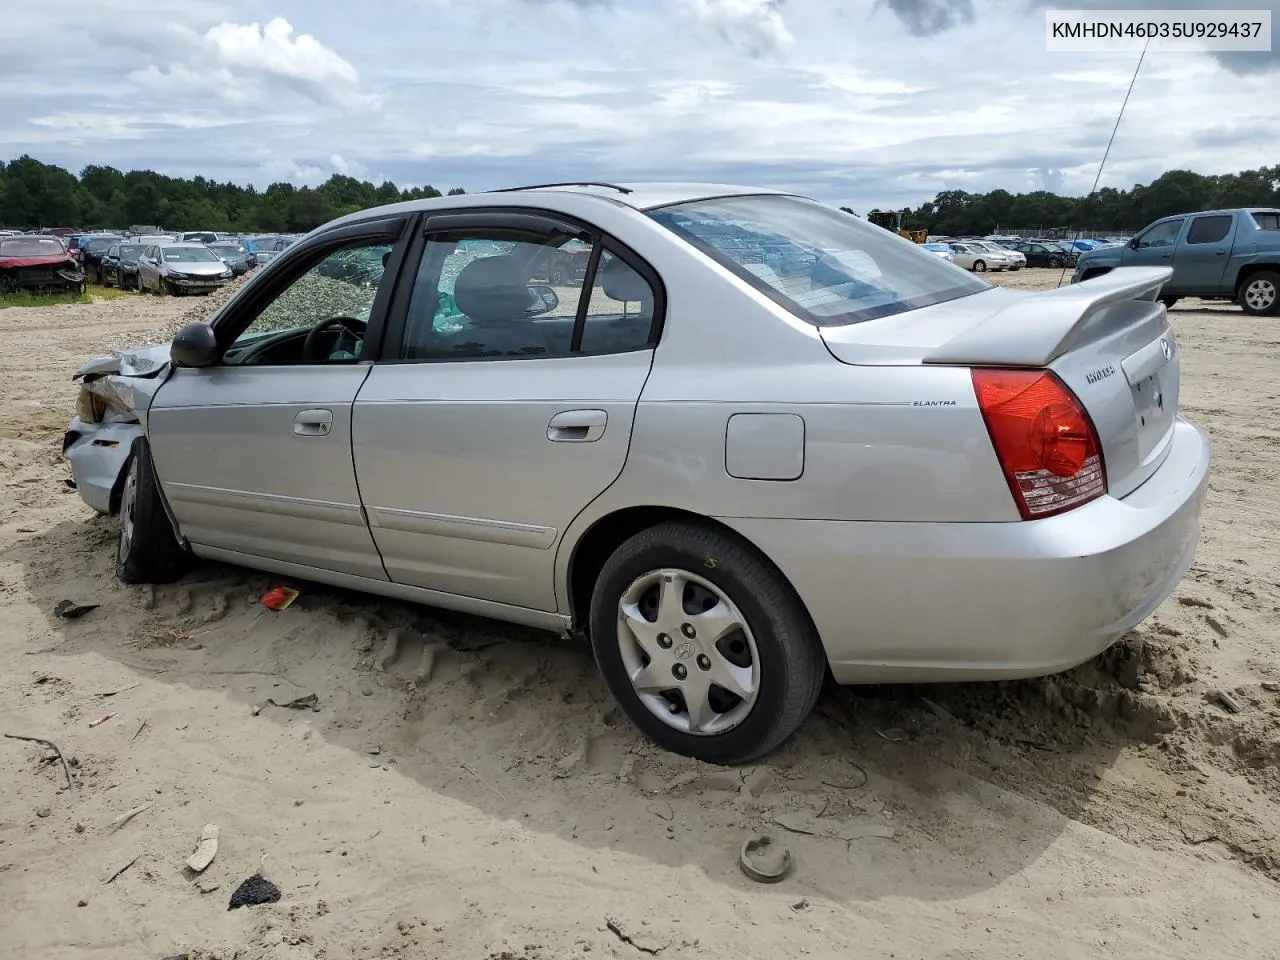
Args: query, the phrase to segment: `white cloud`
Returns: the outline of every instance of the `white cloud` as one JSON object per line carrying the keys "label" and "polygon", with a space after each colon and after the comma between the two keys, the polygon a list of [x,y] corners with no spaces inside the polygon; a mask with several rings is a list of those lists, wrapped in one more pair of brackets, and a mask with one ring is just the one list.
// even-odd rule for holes
{"label": "white cloud", "polygon": [[286,20],[277,16],[261,28],[257,22],[244,25],[224,22],[208,30],[204,38],[215,48],[219,61],[225,66],[281,76],[316,84],[337,83],[353,85],[359,84],[359,74],[355,67],[310,34],[301,34],[293,38],[294,27]]}
{"label": "white cloud", "polygon": [[752,56],[768,55],[789,49],[795,45],[795,39],[786,25],[780,10],[781,0],[679,0],[679,5],[698,20],[712,27],[729,42],[739,47]]}

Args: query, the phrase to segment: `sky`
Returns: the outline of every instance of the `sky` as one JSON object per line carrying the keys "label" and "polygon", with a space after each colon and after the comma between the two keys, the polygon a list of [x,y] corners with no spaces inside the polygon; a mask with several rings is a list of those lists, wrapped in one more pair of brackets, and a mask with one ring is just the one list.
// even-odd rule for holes
{"label": "sky", "polygon": [[[1136,64],[1136,53],[1046,53],[1043,0],[166,0],[95,0],[91,3],[0,1],[0,160],[26,154],[76,171],[92,163],[265,185],[276,180],[314,186],[337,172],[379,182],[477,190],[557,180],[703,180],[782,188],[859,210],[920,204],[944,189],[1088,193]],[[1219,174],[1279,163],[1280,47],[1270,54],[1152,53],[1144,61],[1100,184],[1123,189],[1174,167]],[[1059,8],[1268,7],[1280,26],[1280,1],[1064,0]]]}

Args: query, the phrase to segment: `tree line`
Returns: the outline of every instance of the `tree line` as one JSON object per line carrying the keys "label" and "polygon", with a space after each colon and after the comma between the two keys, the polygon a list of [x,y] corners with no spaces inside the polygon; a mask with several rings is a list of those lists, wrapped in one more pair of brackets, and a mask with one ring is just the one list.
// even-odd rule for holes
{"label": "tree line", "polygon": [[1133,231],[1167,215],[1211,209],[1246,207],[1280,207],[1280,165],[1222,175],[1204,175],[1185,170],[1170,170],[1149,184],[1137,184],[1125,191],[1107,187],[1083,197],[1065,197],[1046,191],[1014,194],[1000,188],[983,194],[958,190],[944,191],[915,209],[905,208],[900,211],[903,228],[924,229],[932,234],[954,236],[972,235],[985,236],[1004,230],[1037,227],[1044,230],[1081,231]]}
{"label": "tree line", "polygon": [[[388,181],[378,185],[337,174],[318,187],[299,187],[279,181],[262,190],[198,176],[190,179],[163,175],[150,170],[121,171],[109,166],[87,165],[78,175],[25,155],[0,166],[0,227],[29,229],[46,227],[121,228],[133,224],[154,224],[170,229],[197,229],[254,232],[304,232],[347,213],[387,203],[442,196],[432,185],[403,189]],[[449,195],[465,193],[457,187]]]}
{"label": "tree line", "polygon": [[[278,181],[262,190],[198,176],[190,179],[166,176],[147,169],[122,172],[110,166],[88,165],[78,175],[26,156],[0,164],[0,227],[29,228],[69,226],[89,228],[155,224],[168,228],[302,233],[343,214],[387,203],[442,195],[432,185],[403,189],[388,181],[377,185],[337,173],[319,187],[299,187]],[[1085,197],[1065,197],[1046,191],[1014,194],[1001,188],[982,194],[956,190],[944,191],[918,207],[900,210],[903,227],[947,235],[987,235],[999,230],[1035,226],[1046,230],[1137,229],[1165,215],[1206,209],[1251,206],[1280,206],[1280,169],[1279,165],[1223,175],[1204,175],[1185,170],[1171,170],[1149,184],[1137,184],[1125,191],[1107,187]],[[466,192],[460,188],[452,188],[450,196]]]}

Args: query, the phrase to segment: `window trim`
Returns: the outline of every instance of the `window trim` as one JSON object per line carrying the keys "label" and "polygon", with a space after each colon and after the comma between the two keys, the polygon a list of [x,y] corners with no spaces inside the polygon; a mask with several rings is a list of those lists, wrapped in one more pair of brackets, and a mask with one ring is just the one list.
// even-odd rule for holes
{"label": "window trim", "polygon": [[[1231,235],[1234,225],[1234,214],[1228,213],[1206,213],[1193,216],[1187,230],[1184,242],[1189,246],[1201,246],[1224,243]],[[1201,240],[1193,241],[1192,236],[1198,223],[1203,220],[1217,220],[1224,218],[1227,222],[1227,228],[1223,235],[1214,240]]]}
{"label": "window trim", "polygon": [[[482,208],[455,208],[429,212],[405,248],[402,267],[382,331],[375,362],[379,364],[430,364],[554,360],[570,359],[576,356],[607,356],[657,349],[666,318],[666,290],[659,273],[649,262],[616,237],[594,224],[562,212],[538,207],[503,206]],[[583,281],[569,354],[550,356],[466,357],[403,357],[409,307],[421,262],[431,235],[484,228],[542,232],[564,232],[592,243],[592,253]],[[574,351],[580,345],[598,262],[604,250],[624,261],[648,283],[654,294],[653,317],[645,345],[631,350],[613,351]]]}
{"label": "window trim", "polygon": [[[364,343],[368,356],[361,356],[361,363],[371,360],[380,349],[388,307],[398,286],[406,246],[405,239],[417,216],[402,215],[361,221],[337,227],[306,238],[292,245],[249,283],[241,295],[233,298],[210,322],[221,351],[217,365],[221,365],[221,357],[269,304],[304,274],[336,249],[359,245],[362,241],[390,243],[392,248],[382,283],[374,297]],[[322,366],[326,363],[254,364],[251,369],[273,369],[281,367]]]}

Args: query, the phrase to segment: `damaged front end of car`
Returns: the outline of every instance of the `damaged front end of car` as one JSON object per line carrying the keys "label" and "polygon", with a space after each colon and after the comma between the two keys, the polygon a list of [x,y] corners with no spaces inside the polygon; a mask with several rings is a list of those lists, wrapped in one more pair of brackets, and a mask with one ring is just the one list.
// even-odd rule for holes
{"label": "damaged front end of car", "polygon": [[51,263],[43,258],[33,258],[29,261],[10,258],[0,258],[0,290],[27,293],[82,293],[86,276],[73,258],[68,257],[60,262]]}
{"label": "damaged front end of car", "polygon": [[80,368],[72,378],[81,384],[74,415],[64,437],[62,452],[71,465],[74,486],[86,504],[102,514],[115,514],[118,510],[124,475],[137,439],[145,435],[146,417],[151,401],[169,369],[169,345],[155,345],[124,351],[115,355],[95,357]]}

